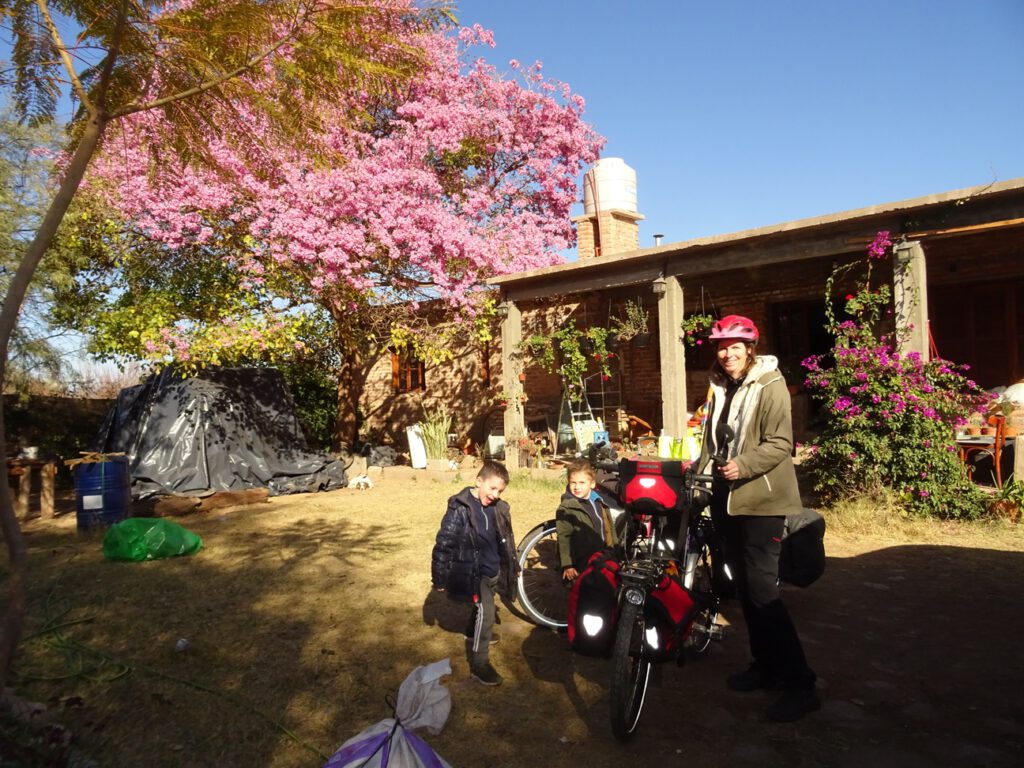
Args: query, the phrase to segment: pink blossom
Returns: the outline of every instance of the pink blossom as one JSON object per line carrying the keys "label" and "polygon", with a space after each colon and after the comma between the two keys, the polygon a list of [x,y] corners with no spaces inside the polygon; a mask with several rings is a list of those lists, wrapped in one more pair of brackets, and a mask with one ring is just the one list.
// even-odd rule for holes
{"label": "pink blossom", "polygon": [[[120,216],[162,246],[176,248],[206,243],[227,220],[240,235],[235,264],[246,274],[250,286],[264,285],[265,273],[289,275],[298,298],[356,311],[371,303],[440,299],[459,311],[471,306],[474,291],[489,277],[553,265],[576,240],[571,218],[579,172],[597,159],[603,140],[582,118],[583,100],[543,74],[539,62],[510,80],[502,78],[491,64],[466,56],[471,45],[494,46],[493,34],[477,25],[456,31],[420,34],[413,40],[426,54],[423,68],[412,82],[402,85],[403,100],[378,110],[376,122],[353,123],[342,116],[366,113],[368,94],[352,93],[349,102],[324,107],[321,132],[305,136],[301,148],[280,142],[258,113],[242,113],[248,132],[208,131],[207,150],[218,166],[214,171],[190,166],[167,149],[173,132],[156,111],[135,114],[110,127],[104,151],[96,156],[87,186]],[[480,157],[463,161],[467,148],[479,149]],[[267,89],[278,87],[268,71]]]}

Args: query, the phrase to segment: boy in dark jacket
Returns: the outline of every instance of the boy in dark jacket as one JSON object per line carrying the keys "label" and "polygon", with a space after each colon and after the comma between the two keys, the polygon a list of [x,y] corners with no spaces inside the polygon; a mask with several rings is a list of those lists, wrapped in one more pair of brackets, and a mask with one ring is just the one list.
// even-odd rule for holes
{"label": "boy in dark jacket", "polygon": [[616,533],[607,507],[596,491],[596,472],[586,459],[577,459],[569,465],[567,474],[569,490],[562,497],[556,513],[556,524],[560,565],[564,579],[569,582],[576,579],[594,553],[612,549],[617,543]]}
{"label": "boy in dark jacket", "polygon": [[507,469],[500,463],[487,460],[479,470],[474,487],[467,487],[449,499],[446,511],[440,525],[432,555],[432,583],[435,590],[446,591],[450,599],[474,603],[474,619],[471,637],[467,637],[468,653],[471,675],[482,684],[496,686],[502,682],[502,678],[488,661],[495,617],[495,592],[509,599],[514,599],[517,567],[509,504],[499,498],[509,480]]}

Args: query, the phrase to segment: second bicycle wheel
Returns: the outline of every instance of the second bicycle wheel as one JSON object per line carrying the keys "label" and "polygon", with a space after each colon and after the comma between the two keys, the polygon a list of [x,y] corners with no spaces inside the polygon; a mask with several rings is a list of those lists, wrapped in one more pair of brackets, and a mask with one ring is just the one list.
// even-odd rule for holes
{"label": "second bicycle wheel", "polygon": [[560,631],[567,628],[568,592],[563,582],[559,565],[555,520],[549,520],[534,527],[523,539],[518,551],[518,560],[521,570],[518,578],[517,591],[520,604],[529,617],[537,624]]}
{"label": "second bicycle wheel", "polygon": [[699,655],[707,650],[711,642],[716,636],[720,638],[721,630],[717,623],[719,613],[718,608],[719,601],[713,590],[710,553],[707,545],[703,543],[697,553],[693,555],[695,562],[687,564],[687,575],[684,579],[684,584],[691,592],[698,606],[685,647],[688,652]]}
{"label": "second bicycle wheel", "polygon": [[613,733],[617,739],[624,742],[630,739],[638,724],[649,682],[651,664],[644,651],[644,619],[642,606],[631,602],[628,598],[623,600],[613,652],[613,667],[610,691],[610,720]]}

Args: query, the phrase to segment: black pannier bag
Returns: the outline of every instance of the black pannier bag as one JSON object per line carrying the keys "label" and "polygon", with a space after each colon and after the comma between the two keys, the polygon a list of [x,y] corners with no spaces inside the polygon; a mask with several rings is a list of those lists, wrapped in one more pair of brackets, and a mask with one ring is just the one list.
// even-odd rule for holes
{"label": "black pannier bag", "polygon": [[569,596],[567,626],[569,646],[574,652],[591,656],[606,656],[610,654],[615,636],[618,608],[619,564],[606,553],[598,552],[591,556],[587,566],[578,576],[574,582]]}
{"label": "black pannier bag", "polygon": [[826,562],[824,539],[826,525],[824,517],[814,510],[804,508],[800,513],[786,517],[784,535],[781,546],[779,565],[779,580],[798,587],[807,587],[816,581],[824,573]]}

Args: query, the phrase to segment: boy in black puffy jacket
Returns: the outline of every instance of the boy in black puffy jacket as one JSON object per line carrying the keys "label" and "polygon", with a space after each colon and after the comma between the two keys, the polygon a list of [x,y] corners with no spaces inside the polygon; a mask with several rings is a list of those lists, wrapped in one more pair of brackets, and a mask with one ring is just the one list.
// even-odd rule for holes
{"label": "boy in black puffy jacket", "polygon": [[474,487],[468,487],[450,498],[438,532],[432,554],[432,584],[436,590],[445,591],[452,600],[474,603],[474,619],[471,637],[467,636],[470,670],[473,678],[486,685],[500,685],[502,678],[488,661],[495,617],[495,594],[514,599],[517,567],[509,504],[499,498],[509,482],[508,470],[500,463],[488,459],[479,470]]}

